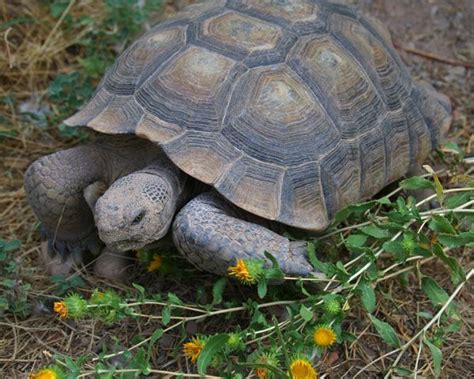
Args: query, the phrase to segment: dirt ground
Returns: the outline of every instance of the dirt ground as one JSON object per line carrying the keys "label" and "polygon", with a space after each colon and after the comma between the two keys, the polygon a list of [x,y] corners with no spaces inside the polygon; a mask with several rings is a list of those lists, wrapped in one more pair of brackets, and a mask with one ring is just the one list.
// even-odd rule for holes
{"label": "dirt ground", "polygon": [[[33,285],[28,298],[35,303],[33,315],[24,321],[7,315],[0,319],[0,378],[22,378],[29,371],[49,362],[49,358],[57,352],[76,356],[97,350],[115,336],[133,336],[147,331],[148,326],[132,322],[96,331],[95,322],[73,323],[58,322],[51,314],[48,301],[34,302],[35,298],[47,298],[52,285],[38,263],[39,235],[35,218],[26,203],[23,188],[23,175],[28,164],[37,157],[58,149],[66,143],[56,133],[35,131],[32,126],[23,124],[19,135],[13,138],[0,140],[0,238],[7,240],[17,239],[22,241],[22,247],[16,261],[22,265],[22,274]],[[474,148],[474,0],[350,0],[381,20],[390,30],[400,54],[416,78],[427,80],[452,100],[454,117],[449,138],[463,147],[467,154],[473,154]],[[368,325],[355,310],[348,320],[347,329],[359,337],[357,345],[346,345],[333,354],[324,367],[328,378],[351,378],[357,371],[388,350],[372,332],[368,332]],[[459,298],[459,307],[464,318],[464,325],[443,347],[443,378],[474,378],[474,365],[472,354],[474,347],[473,331],[474,325],[474,296],[465,289]],[[381,310],[398,329],[410,335],[419,328],[411,322],[420,302],[426,301],[420,291],[402,288],[397,281],[390,281],[381,290],[386,295]],[[172,358],[171,340],[165,340],[160,348],[164,353],[156,357],[155,365],[187,370],[183,363]],[[153,290],[168,290],[180,284],[154,280],[152,284],[147,274],[139,274],[137,280],[149,284]],[[427,269],[442,285],[452,290],[446,271],[436,263]],[[29,99],[33,90],[44,93],[47,83],[30,84],[27,88],[14,90],[18,99]],[[381,373],[391,362],[387,359],[368,369],[361,377],[374,378],[384,377]],[[90,288],[107,285],[91,275],[84,275],[86,286]],[[407,351],[400,365],[409,365],[416,357],[417,350]],[[12,87],[2,87],[8,71],[0,74],[0,92],[3,97]],[[15,118],[16,110],[4,106],[2,115],[10,120]],[[178,1],[168,5],[167,13],[172,13],[187,1]],[[467,255],[459,258],[465,268],[472,264],[472,258]],[[2,44],[0,60],[6,60],[7,53]],[[188,289],[175,289],[185,299]],[[428,363],[424,371],[427,377],[433,375]],[[203,327],[212,330],[212,325]],[[172,362],[169,367],[164,362]]]}

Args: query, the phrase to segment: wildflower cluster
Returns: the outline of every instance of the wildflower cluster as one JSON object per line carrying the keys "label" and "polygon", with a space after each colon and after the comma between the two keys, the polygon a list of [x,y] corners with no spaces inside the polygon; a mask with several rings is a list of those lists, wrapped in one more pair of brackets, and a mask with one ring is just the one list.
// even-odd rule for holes
{"label": "wildflower cluster", "polygon": [[313,339],[314,343],[317,347],[324,348],[328,347],[332,345],[336,342],[337,337],[335,331],[328,325],[323,324],[315,327],[313,334]]}
{"label": "wildflower cluster", "polygon": [[32,372],[28,375],[27,379],[62,379],[66,378],[66,377],[64,373],[58,366],[54,365],[49,367],[40,369]]}
{"label": "wildflower cluster", "polygon": [[62,301],[54,302],[53,309],[60,317],[63,320],[67,318],[73,318],[75,319],[80,318],[86,313],[87,309],[87,302],[78,294],[71,294]]}
{"label": "wildflower cluster", "polygon": [[[473,219],[466,220],[465,216],[421,214],[412,203],[401,200],[397,201],[377,225],[357,226],[357,232],[347,232],[343,240],[344,247],[351,256],[349,263],[319,261],[315,251],[331,247],[330,240],[324,245],[308,244],[308,257],[316,271],[324,273],[324,277],[298,278],[283,275],[274,257],[265,252],[272,266],[259,259],[237,259],[227,270],[228,276],[217,280],[213,285],[196,288],[196,302],[187,302],[173,293],[147,295],[144,287],[134,284],[139,293],[131,300],[125,300],[112,290],[94,291],[87,301],[75,293],[54,304],[54,309],[62,319],[92,315],[110,323],[125,317],[140,317],[158,320],[159,326],[148,338],[150,345],[136,351],[136,373],[148,373],[153,344],[164,334],[175,328],[181,328],[191,320],[199,325],[202,320],[215,318],[225,320],[224,332],[211,335],[196,335],[185,339],[175,351],[193,365],[191,369],[201,375],[232,372],[242,377],[250,374],[259,379],[318,379],[321,361],[329,362],[330,351],[338,343],[353,342],[357,337],[341,329],[348,310],[360,304],[367,313],[367,319],[384,342],[394,347],[402,354],[406,351],[395,330],[389,323],[376,317],[378,305],[375,289],[378,282],[388,276],[404,273],[413,260],[440,258],[451,270],[451,280],[457,287],[457,294],[470,276],[474,276],[474,269],[467,276],[453,258],[447,255],[446,248],[474,243]],[[430,325],[422,330],[424,344],[432,351],[439,352],[443,337],[460,326],[460,317],[451,297],[431,278],[425,275],[421,279],[421,287],[436,308],[448,303],[433,317],[439,325],[436,335],[426,333]],[[155,252],[141,252],[139,258],[148,267],[148,271],[163,270],[164,258]],[[225,292],[233,278],[248,286],[255,286],[258,297],[253,296],[253,288],[235,286],[245,297],[245,301],[236,301]],[[374,259],[383,252],[393,254],[385,267],[376,266]],[[367,212],[374,204],[388,205],[384,202],[352,206],[347,212]],[[417,228],[427,228],[436,234],[424,236],[413,232],[408,226],[418,222]],[[463,193],[454,204],[473,204],[474,190],[466,198]],[[439,377],[441,367],[441,356],[437,355],[434,370]],[[274,279],[284,284],[280,286],[272,286]],[[212,290],[212,302],[206,303],[206,299]],[[216,330],[221,324],[217,324],[205,330]],[[181,276],[179,282],[189,280],[186,276]],[[139,313],[132,308],[142,306]],[[390,223],[385,229],[383,222]]]}
{"label": "wildflower cluster", "polygon": [[313,367],[311,363],[307,358],[303,357],[297,357],[292,360],[289,368],[289,372],[291,373],[293,379],[318,379],[318,373]]}
{"label": "wildflower cluster", "polygon": [[70,318],[73,319],[77,319],[89,315],[97,318],[108,324],[115,322],[125,317],[130,314],[130,310],[127,306],[122,306],[122,301],[120,296],[114,291],[109,289],[103,292],[98,290],[94,291],[88,300],[86,300],[78,294],[72,294],[68,296],[61,301],[54,302],[53,309],[59,316],[62,320]]}
{"label": "wildflower cluster", "polygon": [[252,259],[248,260],[238,259],[235,265],[228,268],[228,272],[229,276],[236,278],[244,284],[249,285],[257,283],[259,279],[263,278],[264,272],[264,263],[262,260]]}
{"label": "wildflower cluster", "polygon": [[139,262],[146,267],[148,272],[154,272],[160,270],[163,266],[164,260],[162,255],[157,252],[149,250],[144,249],[140,249],[136,251],[136,256]]}
{"label": "wildflower cluster", "polygon": [[190,342],[185,343],[183,347],[183,352],[186,357],[190,359],[195,364],[198,358],[205,346],[205,341],[203,338],[193,337]]}

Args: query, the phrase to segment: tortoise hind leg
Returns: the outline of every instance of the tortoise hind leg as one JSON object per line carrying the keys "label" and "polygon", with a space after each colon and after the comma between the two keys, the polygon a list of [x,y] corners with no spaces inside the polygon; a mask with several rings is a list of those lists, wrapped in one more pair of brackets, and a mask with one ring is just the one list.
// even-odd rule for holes
{"label": "tortoise hind leg", "polygon": [[[216,194],[208,192],[200,195],[189,202],[177,215],[173,225],[173,238],[176,246],[182,255],[194,265],[200,269],[221,275],[225,275],[229,266],[235,265],[237,259],[266,259],[264,252],[268,251],[276,258],[282,270],[288,274],[307,276],[314,270],[306,258],[306,245],[300,242],[291,242],[286,238],[261,225],[238,218],[246,213],[230,205]],[[246,214],[246,219],[253,217]]]}

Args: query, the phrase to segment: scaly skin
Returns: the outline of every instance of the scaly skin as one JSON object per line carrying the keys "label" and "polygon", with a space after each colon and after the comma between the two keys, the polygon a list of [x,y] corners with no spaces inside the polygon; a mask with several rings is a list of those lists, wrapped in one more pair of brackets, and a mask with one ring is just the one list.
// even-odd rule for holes
{"label": "scaly skin", "polygon": [[25,188],[28,200],[35,214],[41,222],[52,249],[64,256],[69,253],[84,250],[94,250],[100,245],[95,228],[92,213],[84,197],[84,190],[93,183],[99,181],[108,185],[118,178],[143,167],[155,158],[158,150],[152,143],[135,138],[121,136],[117,137],[108,136],[93,144],[84,145],[61,151],[42,157],[31,164],[25,175]]}
{"label": "scaly skin", "polygon": [[[235,265],[237,259],[251,259],[256,258],[268,261],[264,255],[265,250],[270,252],[276,259],[284,272],[291,275],[308,276],[315,271],[307,260],[306,243],[299,241],[290,241],[286,238],[257,223],[257,218],[242,211],[224,201],[219,195],[211,192],[206,192],[194,198],[179,212],[173,224],[173,239],[176,246],[183,256],[194,265],[200,269],[221,275],[225,275],[229,266]],[[243,217],[250,221],[245,221]]]}
{"label": "scaly skin", "polygon": [[179,171],[166,157],[162,156],[144,169],[134,172],[115,181],[103,195],[98,200],[95,206],[95,220],[100,238],[111,249],[117,251],[123,251],[140,249],[161,239],[168,231],[178,208],[189,197],[186,184],[188,177]]}

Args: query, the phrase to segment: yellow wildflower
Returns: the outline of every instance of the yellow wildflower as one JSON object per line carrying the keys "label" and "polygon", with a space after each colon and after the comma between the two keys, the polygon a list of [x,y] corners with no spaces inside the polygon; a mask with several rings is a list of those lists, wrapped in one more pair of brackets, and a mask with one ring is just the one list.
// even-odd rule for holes
{"label": "yellow wildflower", "polygon": [[268,372],[269,371],[265,368],[260,368],[262,367],[255,369],[255,373],[258,379],[269,379]]}
{"label": "yellow wildflower", "polygon": [[61,319],[63,320],[67,318],[68,316],[68,308],[65,302],[63,301],[59,301],[61,302],[54,302],[54,311],[59,314],[60,318]]}
{"label": "yellow wildflower", "polygon": [[152,260],[149,264],[147,268],[148,272],[153,272],[157,270],[161,267],[162,263],[162,259],[161,256],[156,254],[157,255],[154,255]]}
{"label": "yellow wildflower", "polygon": [[199,338],[193,337],[191,341],[184,344],[183,351],[184,355],[188,358],[190,358],[193,363],[197,363],[196,362],[200,354],[204,348],[204,343]]}
{"label": "yellow wildflower", "polygon": [[40,370],[30,373],[27,378],[30,379],[60,379],[64,377],[64,375],[62,371],[54,366],[51,368],[44,368]]}
{"label": "yellow wildflower", "polygon": [[319,325],[314,329],[313,336],[313,340],[315,345],[319,347],[326,347],[330,346],[336,342],[336,334],[332,328],[330,326],[326,325]]}
{"label": "yellow wildflower", "polygon": [[[273,366],[278,366],[278,360],[275,355],[274,353],[270,353],[264,352],[259,355],[255,362],[258,363],[263,364],[267,364]],[[273,377],[272,373],[266,368],[262,367],[257,367],[259,368],[255,368],[255,373],[258,379],[269,379]]]}
{"label": "yellow wildflower", "polygon": [[228,275],[234,277],[246,284],[252,284],[256,282],[256,279],[254,275],[252,275],[251,269],[246,262],[242,259],[238,259],[236,264],[237,265],[228,267]]}
{"label": "yellow wildflower", "polygon": [[105,299],[105,293],[97,290],[95,294],[97,299],[97,300],[101,301]]}
{"label": "yellow wildflower", "polygon": [[317,371],[313,368],[311,364],[307,359],[303,358],[295,358],[291,363],[289,369],[291,373],[293,379],[317,379],[318,375]]}

